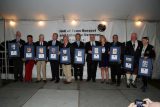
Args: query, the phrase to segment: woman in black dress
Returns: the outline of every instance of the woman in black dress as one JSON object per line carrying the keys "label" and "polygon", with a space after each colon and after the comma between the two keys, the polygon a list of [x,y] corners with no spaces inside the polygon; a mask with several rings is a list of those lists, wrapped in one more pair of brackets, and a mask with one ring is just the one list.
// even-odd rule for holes
{"label": "woman in black dress", "polygon": [[101,83],[104,83],[105,81],[105,74],[106,76],[106,82],[108,85],[109,81],[108,82],[109,78],[108,70],[109,64],[109,57],[108,53],[109,51],[110,43],[108,42],[107,41],[104,35],[100,35],[100,41],[102,48],[102,57],[100,63],[99,61],[99,66],[101,69],[101,76],[102,78]]}

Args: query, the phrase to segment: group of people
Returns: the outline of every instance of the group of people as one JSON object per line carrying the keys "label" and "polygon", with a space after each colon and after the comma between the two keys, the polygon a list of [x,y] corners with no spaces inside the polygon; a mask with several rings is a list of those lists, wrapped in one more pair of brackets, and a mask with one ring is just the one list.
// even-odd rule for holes
{"label": "group of people", "polygon": [[[27,38],[27,42],[25,44],[25,41],[21,39],[21,32],[17,30],[16,35],[16,39],[12,40],[11,42],[17,43],[19,47],[20,51],[20,57],[13,58],[14,66],[14,75],[15,81],[19,81],[18,80],[22,81],[31,82],[32,80],[32,71],[35,64],[37,68],[37,79],[36,83],[41,81],[41,72],[42,70],[43,77],[43,81],[46,82],[46,65],[47,61],[45,60],[39,61],[41,60],[25,60],[23,55],[24,55],[23,47],[26,45],[33,45],[34,47],[39,46],[46,46],[46,49],[49,49],[51,45],[52,46],[57,46],[60,48],[69,48],[70,50],[71,58],[71,62],[69,63],[63,64],[62,65],[59,60],[53,61],[55,60],[47,60],[50,62],[52,77],[53,78],[49,81],[55,81],[56,84],[60,81],[59,72],[59,66],[61,65],[64,74],[66,79],[64,82],[66,84],[70,84],[72,81],[72,74],[71,70],[73,66],[74,70],[74,77],[75,81],[79,80],[82,81],[83,79],[83,72],[84,64],[75,64],[74,61],[74,50],[77,49],[85,49],[87,66],[87,82],[91,81],[96,82],[96,77],[97,67],[99,64],[99,66],[101,70],[101,83],[114,84],[115,84],[120,87],[121,79],[121,78],[124,55],[130,55],[134,57],[134,67],[133,71],[125,70],[126,74],[127,84],[127,88],[130,88],[130,85],[137,89],[136,83],[136,79],[138,74],[138,70],[139,60],[141,57],[154,59],[155,57],[155,53],[154,48],[153,46],[149,44],[149,38],[147,37],[142,37],[141,41],[137,40],[137,34],[135,33],[131,33],[131,40],[126,42],[125,44],[118,41],[118,35],[113,35],[113,41],[109,43],[104,35],[100,35],[99,37],[99,41],[95,41],[95,35],[91,34],[90,34],[89,38],[90,38],[89,42],[85,43],[81,41],[81,34],[77,33],[75,36],[75,42],[71,43],[69,41],[69,37],[66,35],[63,36],[63,43],[61,43],[58,39],[58,35],[57,33],[53,33],[52,38],[53,39],[47,42],[44,39],[44,35],[42,34],[39,35],[39,41],[35,42],[33,42],[33,36],[28,34]],[[110,51],[110,47],[112,47],[113,46],[120,47],[121,50],[120,55],[120,62],[111,62],[109,61]],[[92,47],[95,46],[99,46],[103,47],[102,50],[102,56],[101,61],[98,61],[92,60]],[[148,76],[142,76],[143,85],[142,90],[146,92]],[[25,62],[25,76],[23,80],[23,77],[23,62]],[[109,81],[109,76],[108,72],[109,66],[111,69],[111,81]],[[60,51],[59,54],[61,54]],[[47,55],[48,57],[48,52]]]}

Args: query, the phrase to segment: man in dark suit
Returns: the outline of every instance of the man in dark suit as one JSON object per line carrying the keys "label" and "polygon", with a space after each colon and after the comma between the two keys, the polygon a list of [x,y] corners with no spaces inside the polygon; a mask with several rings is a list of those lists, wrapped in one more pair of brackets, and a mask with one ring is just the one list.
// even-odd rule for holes
{"label": "man in dark suit", "polygon": [[[117,83],[117,86],[121,86],[120,85],[121,80],[120,82],[121,78],[121,64],[123,57],[122,59],[123,55],[122,57],[123,53],[122,48],[122,42],[121,44],[118,40],[118,35],[113,35],[113,42],[111,44],[111,48],[112,46],[116,47],[120,47],[121,51],[120,53],[121,53],[120,57],[121,61],[119,62],[110,62],[111,74],[111,80],[112,80],[111,84],[113,84]],[[115,76],[117,76],[117,80],[116,82]]]}
{"label": "man in dark suit", "polygon": [[[76,64],[72,65],[74,66],[74,75],[76,82],[78,79],[78,75],[80,77],[80,81],[84,80],[83,79],[83,68],[84,64]],[[81,40],[80,42],[81,38],[81,36],[78,32],[75,36],[76,41],[73,43],[72,44],[72,48],[73,52],[75,52],[75,49],[84,49],[84,44]],[[74,55],[74,53],[72,54]]]}
{"label": "man in dark suit", "polygon": [[[127,88],[130,88],[130,84],[135,88],[137,88],[136,83],[135,85],[135,81],[137,76],[138,71],[138,67],[139,59],[141,55],[140,50],[142,46],[142,42],[138,40],[137,39],[137,33],[132,33],[131,36],[131,40],[126,42],[126,46],[125,53],[126,55],[130,55],[134,57],[134,66],[133,71],[128,71],[126,72],[127,82]],[[131,83],[130,83],[131,77],[132,75],[132,79]]]}
{"label": "man in dark suit", "polygon": [[[155,59],[156,55],[154,49],[154,47],[153,46],[149,44],[149,38],[147,37],[142,37],[142,41],[143,45],[140,52],[141,52],[141,57],[144,57],[146,60],[148,58]],[[147,76],[142,76],[143,86],[142,87],[142,91],[145,92],[146,91],[148,78]]]}
{"label": "man in dark suit", "polygon": [[22,61],[23,55],[23,46],[25,43],[25,41],[21,39],[21,33],[22,32],[18,31],[16,33],[16,39],[12,40],[11,43],[17,43],[19,47],[20,53],[20,57],[13,58],[13,60],[14,64],[13,62],[14,70],[14,76],[15,82],[19,80],[22,81],[23,81],[23,59]]}
{"label": "man in dark suit", "polygon": [[95,35],[91,34],[90,37],[90,41],[86,43],[85,48],[85,50],[87,55],[86,59],[87,63],[87,75],[88,73],[87,81],[90,81],[92,79],[93,82],[96,82],[96,73],[97,69],[98,61],[93,61],[92,58],[92,46],[100,46],[100,43],[97,41],[95,41]]}
{"label": "man in dark suit", "polygon": [[[52,77],[51,81],[57,80],[54,82],[57,83],[58,83],[60,79],[59,76],[59,60],[50,60],[51,69]],[[61,47],[61,43],[57,40],[58,38],[58,34],[57,33],[53,33],[52,38],[52,40],[50,41],[48,41],[48,50],[50,46],[58,46],[60,48]]]}
{"label": "man in dark suit", "polygon": [[[41,74],[40,71],[41,73],[41,69],[42,67],[43,81],[44,83],[48,82],[46,80],[46,61],[36,61],[37,69],[37,81],[35,82],[40,82],[41,80]],[[45,35],[41,34],[39,36],[39,41],[38,41],[34,44],[37,46],[45,46],[47,48],[48,43],[45,41],[44,40],[44,36]]]}

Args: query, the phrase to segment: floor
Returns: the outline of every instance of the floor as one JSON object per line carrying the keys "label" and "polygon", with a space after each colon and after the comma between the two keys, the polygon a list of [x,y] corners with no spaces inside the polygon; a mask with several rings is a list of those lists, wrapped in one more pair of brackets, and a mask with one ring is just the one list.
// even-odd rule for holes
{"label": "floor", "polygon": [[0,88],[0,107],[128,107],[129,103],[134,101],[136,99],[140,99],[149,98],[155,101],[160,101],[160,90],[157,89],[151,86],[149,86],[147,92],[145,93],[140,90],[141,85],[141,81],[137,83],[138,88],[136,89],[132,88],[128,89],[126,87],[125,80],[122,80],[122,83],[120,87],[118,87],[115,85],[105,84],[101,84],[99,79],[95,82],[97,83],[82,81],[84,82],[75,82],[74,80],[72,84],[63,84],[62,79],[61,81],[58,85],[53,82],[48,81],[47,83],[42,83],[44,82],[38,83],[33,82],[31,83],[27,83],[15,82],[17,83],[12,82]]}

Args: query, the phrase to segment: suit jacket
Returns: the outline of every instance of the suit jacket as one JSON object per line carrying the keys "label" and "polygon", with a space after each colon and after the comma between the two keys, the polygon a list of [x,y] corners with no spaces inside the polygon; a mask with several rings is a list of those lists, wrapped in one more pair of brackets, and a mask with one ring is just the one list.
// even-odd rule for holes
{"label": "suit jacket", "polygon": [[130,55],[134,57],[134,64],[138,64],[139,63],[139,59],[141,56],[141,54],[142,42],[138,40],[137,43],[138,41],[138,45],[136,50],[135,51],[131,41],[126,42],[125,51],[125,55]]}
{"label": "suit jacket", "polygon": [[[80,41],[79,47],[77,43],[78,42],[73,42],[72,45],[72,49],[73,53],[72,51],[73,55],[72,57],[74,57],[72,59],[74,64],[74,61],[75,49],[85,49],[85,47],[84,43]],[[83,64],[75,64],[73,65],[77,65],[81,66]]]}
{"label": "suit jacket", "polygon": [[73,54],[72,45],[69,41],[67,45],[65,46],[67,47],[64,46],[64,42],[61,46],[61,48],[65,48],[70,48],[70,53],[71,59],[71,63],[66,64],[66,65],[73,64]]}
{"label": "suit jacket", "polygon": [[[59,48],[60,51],[60,49],[62,44],[57,40],[56,41],[55,47],[56,46],[60,47]],[[48,42],[48,46],[52,46],[52,42],[53,40],[49,41]],[[49,55],[49,48],[48,51],[47,50],[48,53],[48,57]],[[54,61],[50,60],[52,61],[49,62],[56,62]],[[59,63],[59,60],[58,61]]]}
{"label": "suit jacket", "polygon": [[[156,56],[154,49],[155,48],[151,45],[149,43],[144,53],[144,57],[146,57],[154,59]],[[142,52],[143,47],[142,45],[140,53]]]}
{"label": "suit jacket", "polygon": [[[19,43],[20,43],[19,49],[20,53],[20,58],[23,58],[23,47],[25,43],[25,41],[21,39],[20,39]],[[10,42],[12,43],[17,43],[17,40],[15,39]]]}
{"label": "suit jacket", "polygon": [[[59,46],[60,49],[61,45],[61,44],[57,39],[56,42],[55,46]],[[50,41],[48,41],[48,46],[52,46],[52,40]]]}
{"label": "suit jacket", "polygon": [[[92,47],[90,43],[90,41],[88,42],[86,42],[85,47],[85,51],[87,55],[86,57],[86,61],[89,62],[93,62],[92,59],[92,54],[88,53],[88,51],[92,51]],[[95,46],[100,46],[100,42],[96,41],[95,42]],[[95,61],[94,60],[94,62],[95,62]],[[97,61],[96,60],[96,62],[97,62]]]}

